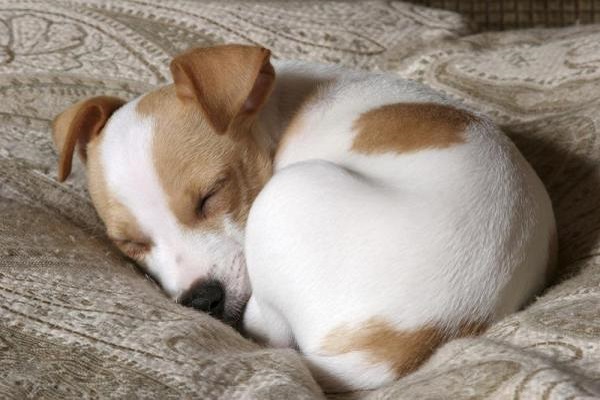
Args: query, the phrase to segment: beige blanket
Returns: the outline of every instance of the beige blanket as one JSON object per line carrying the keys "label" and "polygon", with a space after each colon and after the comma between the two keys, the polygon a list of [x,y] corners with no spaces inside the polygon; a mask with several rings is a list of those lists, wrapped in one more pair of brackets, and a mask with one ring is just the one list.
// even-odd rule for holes
{"label": "beige blanket", "polygon": [[600,26],[469,35],[467,25],[459,16],[395,2],[277,2],[128,0],[0,0],[0,398],[113,398],[286,399],[318,398],[322,395],[296,352],[260,348],[221,323],[171,302],[108,243],[87,196],[81,167],[75,169],[75,177],[63,185],[56,182],[56,157],[50,141],[49,122],[54,115],[77,99],[104,93],[129,98],[169,80],[168,63],[172,55],[187,47],[224,42],[257,43],[272,49],[276,57],[318,61],[376,70],[388,70],[425,82],[492,116],[513,138],[549,188],[558,220],[560,251],[560,281],[524,311],[498,322],[481,338],[457,340],[444,346],[417,372],[380,391],[337,396],[341,398],[394,399],[484,398],[545,399],[600,397]]}

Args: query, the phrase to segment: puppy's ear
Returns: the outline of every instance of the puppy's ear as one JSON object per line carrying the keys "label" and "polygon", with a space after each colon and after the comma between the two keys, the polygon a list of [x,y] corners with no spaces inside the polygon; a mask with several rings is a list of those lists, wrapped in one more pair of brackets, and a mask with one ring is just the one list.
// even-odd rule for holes
{"label": "puppy's ear", "polygon": [[80,157],[84,163],[87,158],[86,146],[91,140],[98,135],[112,114],[126,102],[118,98],[105,96],[99,96],[81,101],[73,105],[55,118],[52,124],[53,133],[53,140],[59,156],[58,180],[62,182],[67,178],[71,171],[73,154],[76,146]]}
{"label": "puppy's ear", "polygon": [[207,119],[218,133],[226,133],[234,124],[254,116],[269,96],[275,77],[275,73],[270,61],[270,51],[265,48],[239,45],[224,45],[213,47],[192,49],[174,58],[170,65],[176,89],[177,96],[184,101],[193,101],[198,102]]}

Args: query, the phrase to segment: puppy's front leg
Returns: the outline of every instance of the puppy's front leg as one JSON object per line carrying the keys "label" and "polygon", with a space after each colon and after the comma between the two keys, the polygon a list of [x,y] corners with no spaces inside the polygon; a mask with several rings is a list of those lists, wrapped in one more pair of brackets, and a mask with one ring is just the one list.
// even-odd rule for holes
{"label": "puppy's front leg", "polygon": [[247,305],[244,316],[243,325],[243,330],[245,334],[251,337],[258,342],[266,345],[272,347],[280,348],[295,347],[295,344],[291,330],[286,322],[278,313],[267,306],[259,304],[255,296],[252,295]]}

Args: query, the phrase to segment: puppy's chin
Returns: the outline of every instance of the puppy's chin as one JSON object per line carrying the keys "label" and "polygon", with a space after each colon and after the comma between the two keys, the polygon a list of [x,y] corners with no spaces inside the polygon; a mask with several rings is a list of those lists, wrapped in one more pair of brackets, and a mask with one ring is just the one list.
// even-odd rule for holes
{"label": "puppy's chin", "polygon": [[226,324],[231,326],[239,332],[241,333],[243,320],[243,316],[250,296],[250,294],[243,299],[232,299],[230,303],[226,303],[225,307],[225,311],[221,320]]}

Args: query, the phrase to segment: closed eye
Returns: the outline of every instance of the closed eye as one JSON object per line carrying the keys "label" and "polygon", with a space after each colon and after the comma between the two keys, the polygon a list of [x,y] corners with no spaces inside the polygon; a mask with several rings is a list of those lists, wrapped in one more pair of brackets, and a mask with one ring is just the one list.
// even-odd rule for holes
{"label": "closed eye", "polygon": [[224,187],[227,179],[226,178],[222,178],[215,183],[209,191],[205,195],[201,196],[196,205],[195,212],[198,217],[203,219],[208,217],[215,211],[217,200],[216,198],[221,189]]}
{"label": "closed eye", "polygon": [[212,192],[208,194],[201,197],[196,206],[196,213],[199,217],[204,218],[207,216],[209,208],[208,206],[211,199],[216,193],[217,192]]}

